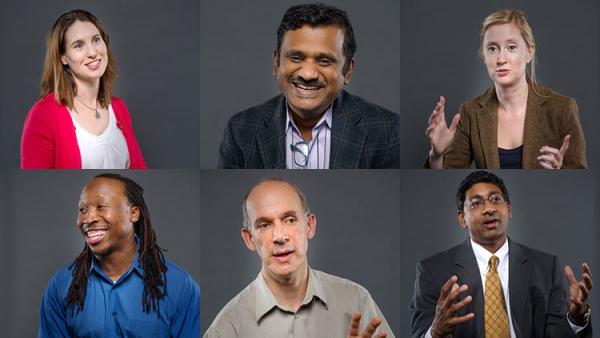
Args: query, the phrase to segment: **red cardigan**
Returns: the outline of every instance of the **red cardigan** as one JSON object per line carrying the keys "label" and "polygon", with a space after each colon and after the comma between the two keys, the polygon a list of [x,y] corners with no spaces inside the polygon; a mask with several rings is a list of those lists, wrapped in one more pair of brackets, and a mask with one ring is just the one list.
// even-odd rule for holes
{"label": "red cardigan", "polygon": [[[72,119],[67,108],[56,101],[52,92],[38,101],[28,112],[24,125],[21,141],[21,161],[20,165],[22,169],[81,169],[81,156]],[[116,119],[117,127],[122,131],[127,144],[130,160],[130,169],[144,169],[148,167],[142,155],[133,130],[130,115],[122,99],[112,97],[111,103]]]}

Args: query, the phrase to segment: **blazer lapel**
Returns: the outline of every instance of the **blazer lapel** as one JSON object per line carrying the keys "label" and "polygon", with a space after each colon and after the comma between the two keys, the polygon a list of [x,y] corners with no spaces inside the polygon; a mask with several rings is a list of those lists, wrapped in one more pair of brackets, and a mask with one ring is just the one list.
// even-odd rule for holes
{"label": "blazer lapel", "polygon": [[362,114],[360,105],[352,101],[348,94],[343,90],[339,97],[334,101],[332,115],[331,146],[331,150],[329,166],[330,169],[337,169],[341,168],[352,169],[359,167],[361,155],[365,145],[367,133],[359,124]]}
{"label": "blazer lapel", "polygon": [[537,159],[541,145],[536,141],[544,139],[544,135],[540,133],[544,131],[539,126],[544,125],[546,119],[543,105],[546,100],[544,97],[540,96],[533,91],[531,83],[529,83],[529,87],[524,129],[523,142],[523,149],[522,168],[540,168]]}
{"label": "blazer lapel", "polygon": [[265,169],[285,169],[286,165],[285,144],[286,126],[285,127],[286,115],[285,100],[282,94],[278,98],[272,105],[266,105],[262,113],[264,123],[258,131],[257,143],[257,147]]}
{"label": "blazer lapel", "polygon": [[477,130],[479,134],[477,136],[481,146],[482,154],[484,158],[484,167],[489,168],[500,168],[500,162],[498,152],[498,143],[497,139],[498,129],[498,120],[497,116],[498,104],[495,89],[492,87],[479,101],[481,112],[477,114]]}
{"label": "blazer lapel", "polygon": [[480,274],[476,259],[469,239],[468,239],[459,246],[455,254],[454,260],[457,271],[457,275],[460,284],[467,284],[469,288],[468,294],[472,295],[472,301],[470,305],[470,309],[475,315],[473,320],[476,333],[473,337],[482,337],[485,331],[484,322],[484,296]]}
{"label": "blazer lapel", "polygon": [[524,318],[524,312],[526,308],[526,302],[529,301],[528,291],[530,282],[531,270],[528,263],[528,257],[522,249],[520,245],[509,240],[509,294],[511,314],[513,326],[517,337],[523,337],[521,331],[521,327],[523,327],[522,319]]}

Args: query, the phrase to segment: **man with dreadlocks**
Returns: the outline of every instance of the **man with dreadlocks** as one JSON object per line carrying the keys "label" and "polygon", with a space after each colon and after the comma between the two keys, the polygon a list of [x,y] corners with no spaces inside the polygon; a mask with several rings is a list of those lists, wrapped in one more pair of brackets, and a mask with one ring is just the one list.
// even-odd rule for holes
{"label": "man with dreadlocks", "polygon": [[80,197],[77,224],[86,242],[83,251],[72,263],[58,271],[51,280],[45,292],[41,305],[39,337],[200,337],[199,316],[199,287],[190,275],[166,259],[157,242],[143,194],[143,188],[132,180],[117,174],[101,174],[92,179],[84,188]]}

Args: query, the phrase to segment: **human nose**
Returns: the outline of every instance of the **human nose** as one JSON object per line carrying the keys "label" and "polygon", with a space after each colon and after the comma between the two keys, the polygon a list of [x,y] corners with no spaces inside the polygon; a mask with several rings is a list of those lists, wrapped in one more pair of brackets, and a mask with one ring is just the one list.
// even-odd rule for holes
{"label": "human nose", "polygon": [[318,73],[317,68],[315,64],[311,62],[304,62],[298,72],[298,76],[307,81],[315,79],[319,78],[318,77]]}
{"label": "human nose", "polygon": [[495,207],[490,201],[486,200],[482,203],[484,203],[483,213],[486,215],[492,215],[496,213],[496,209]]}
{"label": "human nose", "polygon": [[288,241],[289,239],[286,228],[285,227],[280,221],[278,221],[274,223],[273,230],[272,239],[274,243],[284,243]]}
{"label": "human nose", "polygon": [[87,53],[88,57],[93,58],[97,55],[97,51],[95,46],[92,44],[90,44],[87,50]]}
{"label": "human nose", "polygon": [[502,48],[498,50],[497,61],[498,64],[502,64],[506,63],[506,49]]}

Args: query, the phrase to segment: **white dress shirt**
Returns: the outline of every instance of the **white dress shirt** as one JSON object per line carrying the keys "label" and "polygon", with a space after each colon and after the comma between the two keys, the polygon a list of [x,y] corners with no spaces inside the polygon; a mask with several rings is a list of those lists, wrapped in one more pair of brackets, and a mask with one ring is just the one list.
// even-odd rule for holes
{"label": "white dress shirt", "polygon": [[312,130],[312,139],[308,142],[308,163],[306,167],[302,167],[297,165],[294,160],[294,152],[291,148],[291,145],[295,145],[304,140],[300,132],[293,119],[290,111],[286,103],[286,167],[289,169],[329,169],[330,150],[331,138],[332,112],[332,104],[327,110]]}

